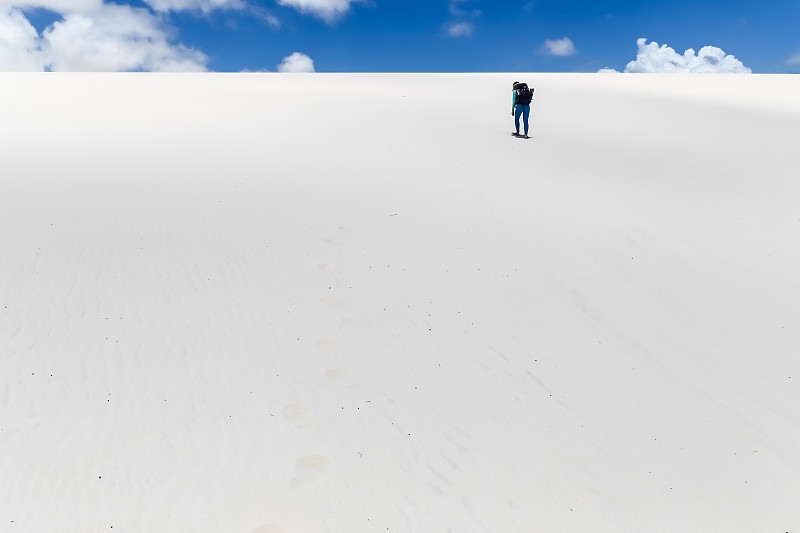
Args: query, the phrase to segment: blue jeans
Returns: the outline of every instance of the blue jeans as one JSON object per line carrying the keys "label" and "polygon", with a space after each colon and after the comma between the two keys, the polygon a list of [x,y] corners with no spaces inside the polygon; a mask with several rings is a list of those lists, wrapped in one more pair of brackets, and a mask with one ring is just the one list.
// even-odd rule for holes
{"label": "blue jeans", "polygon": [[524,117],[523,118],[524,130],[524,134],[528,136],[529,126],[530,105],[516,105],[515,112],[515,120],[516,132],[519,133],[520,127],[520,116]]}

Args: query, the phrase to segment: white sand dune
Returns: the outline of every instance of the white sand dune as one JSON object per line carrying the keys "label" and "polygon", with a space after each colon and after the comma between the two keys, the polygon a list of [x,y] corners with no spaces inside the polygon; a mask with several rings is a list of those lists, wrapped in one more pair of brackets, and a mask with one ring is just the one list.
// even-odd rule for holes
{"label": "white sand dune", "polygon": [[[796,532],[800,526],[800,156],[800,77],[779,76],[546,75],[2,74],[0,125],[0,531],[40,533],[140,532],[175,533]],[[512,77],[535,86],[531,141],[511,138],[510,93]]]}

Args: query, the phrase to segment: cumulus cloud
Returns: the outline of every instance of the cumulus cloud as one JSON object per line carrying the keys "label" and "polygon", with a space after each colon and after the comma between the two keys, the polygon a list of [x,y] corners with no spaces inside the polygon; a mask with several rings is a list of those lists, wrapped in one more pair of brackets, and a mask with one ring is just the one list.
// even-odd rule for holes
{"label": "cumulus cloud", "polygon": [[120,5],[108,4],[90,16],[82,14],[67,14],[63,21],[57,22],[44,31],[42,47],[52,71],[120,71],[137,70],[160,71],[205,71],[205,56],[200,52],[181,45],[170,45],[159,19],[146,10]]}
{"label": "cumulus cloud", "polygon": [[305,54],[299,52],[296,52],[284,58],[277,68],[279,72],[288,73],[311,73],[315,72],[313,60]]}
{"label": "cumulus cloud", "polygon": [[97,3],[93,0],[34,0],[26,6],[53,9],[63,17],[46,28],[39,34],[21,10],[12,8],[0,12],[0,70],[51,71],[206,71],[207,57],[200,51],[170,42],[170,33],[162,19],[146,8],[136,8],[126,5]]}
{"label": "cumulus cloud", "polygon": [[11,9],[4,12],[0,10],[0,70],[9,71],[39,71],[44,70],[44,59],[40,49],[39,36],[36,30],[19,10]]}
{"label": "cumulus cloud", "polygon": [[545,47],[550,55],[559,56],[570,56],[576,54],[576,49],[573,42],[567,37],[556,40],[545,40]]}
{"label": "cumulus cloud", "polygon": [[665,44],[661,46],[655,42],[647,43],[646,38],[639,38],[637,42],[638,51],[636,59],[627,64],[624,72],[635,73],[752,73],[751,69],[744,66],[742,62],[717,47],[705,46],[697,53],[691,48],[685,51],[683,55],[678,54],[675,50]]}
{"label": "cumulus cloud", "polygon": [[303,13],[307,13],[322,19],[329,23],[333,23],[349,10],[352,4],[364,1],[362,0],[277,0],[277,3],[282,6],[291,7]]}

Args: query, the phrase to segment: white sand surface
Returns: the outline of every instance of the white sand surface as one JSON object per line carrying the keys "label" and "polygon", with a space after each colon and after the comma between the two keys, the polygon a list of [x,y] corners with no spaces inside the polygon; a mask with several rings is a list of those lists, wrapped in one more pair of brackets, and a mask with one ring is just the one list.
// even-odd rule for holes
{"label": "white sand surface", "polygon": [[[799,76],[520,75],[0,74],[0,531],[15,533],[337,533],[800,532],[800,131]],[[510,84],[517,79],[535,87],[531,141],[511,138]]]}

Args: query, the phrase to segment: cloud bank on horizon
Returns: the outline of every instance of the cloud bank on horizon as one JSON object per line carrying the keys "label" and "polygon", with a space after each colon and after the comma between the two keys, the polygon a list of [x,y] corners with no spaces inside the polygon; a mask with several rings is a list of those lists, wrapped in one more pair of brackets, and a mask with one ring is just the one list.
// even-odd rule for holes
{"label": "cloud bank on horizon", "polygon": [[[8,71],[121,71],[136,70],[159,71],[204,71],[207,58],[201,51],[170,42],[169,32],[156,12],[143,8],[83,0],[34,0],[23,5],[6,5],[0,14],[0,69]],[[57,13],[62,17],[41,32],[37,31],[26,16],[23,8],[27,10],[39,8]],[[161,0],[156,0],[156,7],[164,7],[166,3]]]}
{"label": "cloud bank on horizon", "polygon": [[[243,0],[144,0],[147,8],[105,2],[101,0],[0,0],[0,71],[106,71],[201,72],[207,70],[208,56],[200,50],[171,41],[176,31],[165,22],[165,14],[184,11],[207,14],[217,10],[242,10],[251,7]],[[282,2],[331,21],[354,0],[278,0]],[[313,62],[303,54],[295,53],[285,58],[278,66],[278,71],[295,72],[313,72]],[[39,33],[25,14],[36,10],[46,10],[57,14],[61,17]],[[269,25],[278,25],[277,19],[268,13],[260,14]]]}
{"label": "cloud bank on horizon", "polygon": [[[732,55],[727,54],[719,48],[711,46],[704,46],[697,53],[691,48],[686,50],[683,55],[678,54],[674,49],[665,44],[660,46],[657,42],[647,43],[647,39],[641,37],[637,42],[638,51],[636,59],[627,64],[624,72],[629,73],[698,73],[702,74],[715,73],[738,74],[748,74],[753,71]],[[619,72],[614,69],[602,68],[600,72]]]}
{"label": "cloud bank on horizon", "polygon": [[[332,34],[338,32],[358,5],[373,13],[380,9],[382,0],[272,0],[272,7],[265,7],[254,0],[141,0],[141,5],[117,4],[107,0],[0,0],[0,71],[212,71],[209,65],[217,54],[201,45],[180,43],[181,29],[173,25],[174,17],[180,14],[202,20],[216,14],[244,13],[261,20],[268,29],[279,31],[285,23],[273,10],[284,8],[302,18],[317,22],[318,26],[310,26],[316,34],[323,31]],[[751,73],[751,69],[734,56],[715,46],[703,45],[696,54],[691,48],[681,55],[669,46],[639,38],[636,59],[628,63],[623,72],[706,73]],[[438,34],[441,47],[454,42],[466,48],[488,30],[491,23],[486,0],[448,0],[442,2]],[[580,56],[576,41],[587,51],[591,48],[570,36],[540,40],[540,48],[530,47],[529,55],[550,58],[553,63]],[[272,69],[280,72],[315,72],[315,58],[324,42],[315,49],[292,50]],[[36,29],[33,17],[37,11],[47,11],[57,16],[53,22]],[[800,50],[785,57],[784,65],[800,65]],[[530,14],[536,11],[538,3],[529,2],[517,10]],[[359,51],[374,46],[369,40],[349,49]],[[268,70],[257,66],[243,66],[238,70]],[[405,8],[413,15],[428,8]],[[297,42],[307,41],[309,35],[299,35]],[[605,67],[601,72],[619,72]],[[305,48],[305,42],[296,48]]]}

